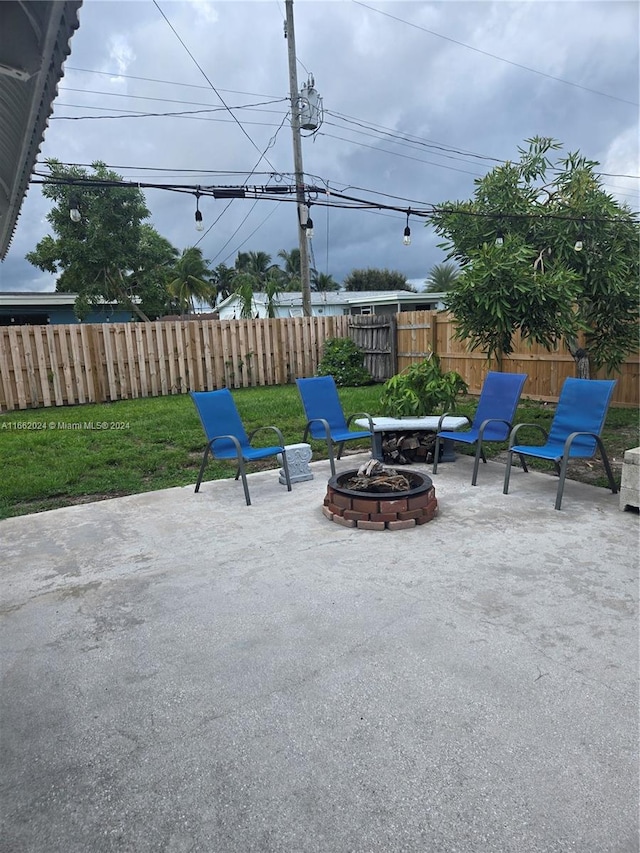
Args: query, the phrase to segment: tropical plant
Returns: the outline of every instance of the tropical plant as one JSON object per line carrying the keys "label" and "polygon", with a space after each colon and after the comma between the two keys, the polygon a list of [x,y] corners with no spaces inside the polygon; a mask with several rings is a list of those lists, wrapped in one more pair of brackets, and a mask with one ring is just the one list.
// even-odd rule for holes
{"label": "tropical plant", "polygon": [[324,345],[322,358],[318,366],[317,376],[332,375],[337,386],[346,386],[353,387],[371,384],[373,380],[369,372],[364,366],[364,354],[351,338],[328,338]]}
{"label": "tropical plant", "polygon": [[460,275],[460,270],[454,263],[441,263],[433,266],[430,271],[427,277],[425,291],[430,292],[442,293],[450,290]]}
{"label": "tropical plant", "polygon": [[283,282],[283,289],[287,291],[300,291],[302,286],[301,283],[301,268],[300,253],[299,249],[295,248],[290,251],[282,250],[278,251],[278,257],[284,261],[284,265],[282,270]]}
{"label": "tropical plant", "polygon": [[331,274],[319,273],[317,270],[313,269],[310,276],[311,290],[317,292],[324,292],[337,291],[340,289],[340,285],[333,278]]}
{"label": "tropical plant", "polygon": [[251,319],[254,315],[254,278],[250,273],[244,272],[240,272],[235,275],[234,280],[234,292],[238,297],[240,305],[240,316],[244,319]]}
{"label": "tropical plant", "polygon": [[231,295],[234,291],[234,279],[237,273],[234,268],[227,267],[223,262],[216,266],[211,275],[211,281],[216,289],[216,301],[221,301]]}
{"label": "tropical plant", "polygon": [[458,396],[467,392],[467,385],[463,378],[456,371],[443,372],[439,358],[435,353],[431,353],[427,358],[408,367],[400,373],[390,378],[383,386],[380,398],[382,414],[393,418],[408,417],[421,417],[455,410]]}
{"label": "tropical plant", "polygon": [[172,277],[168,284],[168,291],[176,301],[181,313],[189,313],[195,311],[195,300],[211,305],[215,303],[216,290],[210,279],[211,275],[207,262],[202,256],[202,250],[198,247],[189,247],[184,249],[174,267]]}
{"label": "tropical plant", "polygon": [[575,358],[577,375],[588,378],[591,365],[616,370],[628,354],[637,350],[640,307],[640,268],[638,216],[603,190],[596,163],[577,152],[560,155],[562,145],[551,138],[538,137],[528,140],[528,148],[519,148],[519,161],[499,166],[477,181],[474,196],[470,201],[444,203],[430,216],[430,222],[446,241],[441,244],[463,269],[445,302],[455,317],[456,337],[498,358],[512,353],[515,333],[550,350],[562,340]]}
{"label": "tropical plant", "polygon": [[402,273],[385,269],[380,269],[370,268],[368,269],[355,269],[351,271],[344,281],[344,290],[349,291],[404,290],[405,291],[415,292],[415,288],[409,284],[406,278]]}

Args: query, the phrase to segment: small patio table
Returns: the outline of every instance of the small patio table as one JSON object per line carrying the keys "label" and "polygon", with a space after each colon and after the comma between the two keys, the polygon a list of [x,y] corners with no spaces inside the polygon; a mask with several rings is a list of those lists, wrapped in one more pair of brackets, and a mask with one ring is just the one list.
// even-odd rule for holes
{"label": "small patio table", "polygon": [[[372,444],[373,450],[373,457],[382,462],[384,458],[382,446],[383,433],[407,431],[411,432],[416,431],[435,432],[446,430],[455,431],[470,423],[467,417],[459,416],[439,416],[435,416],[395,418],[385,417],[373,417],[374,433]],[[439,462],[448,462],[455,461],[454,442],[446,438],[442,443],[442,456]],[[362,428],[368,429],[369,425],[367,419],[355,419],[355,423]]]}

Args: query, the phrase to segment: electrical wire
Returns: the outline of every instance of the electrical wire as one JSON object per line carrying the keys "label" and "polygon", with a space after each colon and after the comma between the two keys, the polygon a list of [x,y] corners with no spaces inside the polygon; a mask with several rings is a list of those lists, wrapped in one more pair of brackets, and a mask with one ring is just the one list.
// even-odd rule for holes
{"label": "electrical wire", "polygon": [[368,5],[360,0],[350,0],[355,4],[376,13],[411,27],[485,56],[560,83],[571,86],[596,95],[634,106],[639,106],[638,102],[632,101],[573,82],[524,65],[472,46],[450,37],[441,34],[422,26]]}
{"label": "electrical wire", "polygon": [[[252,146],[259,152],[260,150],[255,142],[234,114],[229,108],[219,92],[213,84],[194,56],[158,4],[157,0],[152,1],[176,37],[210,86],[216,94],[224,106],[228,109],[230,114]],[[274,171],[276,170],[272,163],[262,154],[260,160],[265,159]]]}

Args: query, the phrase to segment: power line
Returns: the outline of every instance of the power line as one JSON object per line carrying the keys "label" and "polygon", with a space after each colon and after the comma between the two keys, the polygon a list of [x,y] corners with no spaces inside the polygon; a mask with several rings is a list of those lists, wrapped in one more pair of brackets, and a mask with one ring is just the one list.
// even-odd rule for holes
{"label": "power line", "polygon": [[[260,150],[257,145],[241,123],[227,105],[225,101],[220,94],[185,43],[173,26],[158,4],[157,0],[152,1],[172,31],[212,89],[216,93],[222,104],[226,107],[230,114],[252,146],[259,152]],[[264,158],[275,172],[275,168],[266,156],[262,155],[260,159]]]}
{"label": "power line", "polygon": [[637,102],[587,87],[583,85],[546,73],[472,46],[450,37],[441,34],[422,26],[370,6],[360,0],[351,0],[357,5],[401,23],[483,55],[529,72],[594,94],[634,106],[640,106]]}
{"label": "power line", "polygon": [[[174,86],[179,86],[206,90],[210,90],[212,86],[206,86],[199,84],[193,84],[176,81],[169,81],[156,78],[151,78],[121,73],[117,71],[101,71],[93,69],[87,69],[65,64],[65,71],[71,70],[77,72],[94,74],[116,78],[136,80]],[[279,96],[261,93],[249,92],[220,88],[216,91],[231,94],[249,95],[253,97],[276,98]]]}

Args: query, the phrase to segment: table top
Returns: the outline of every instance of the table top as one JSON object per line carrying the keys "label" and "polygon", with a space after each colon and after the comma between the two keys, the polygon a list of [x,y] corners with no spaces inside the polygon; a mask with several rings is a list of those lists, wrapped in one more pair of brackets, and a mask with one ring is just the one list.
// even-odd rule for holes
{"label": "table top", "polygon": [[[389,431],[418,430],[437,430],[440,419],[440,415],[423,417],[409,418],[372,417],[374,428],[374,432]],[[441,429],[446,430],[456,430],[469,424],[467,417],[453,416],[448,416],[444,418]],[[363,428],[369,428],[368,420],[364,418],[357,418],[354,423]]]}

